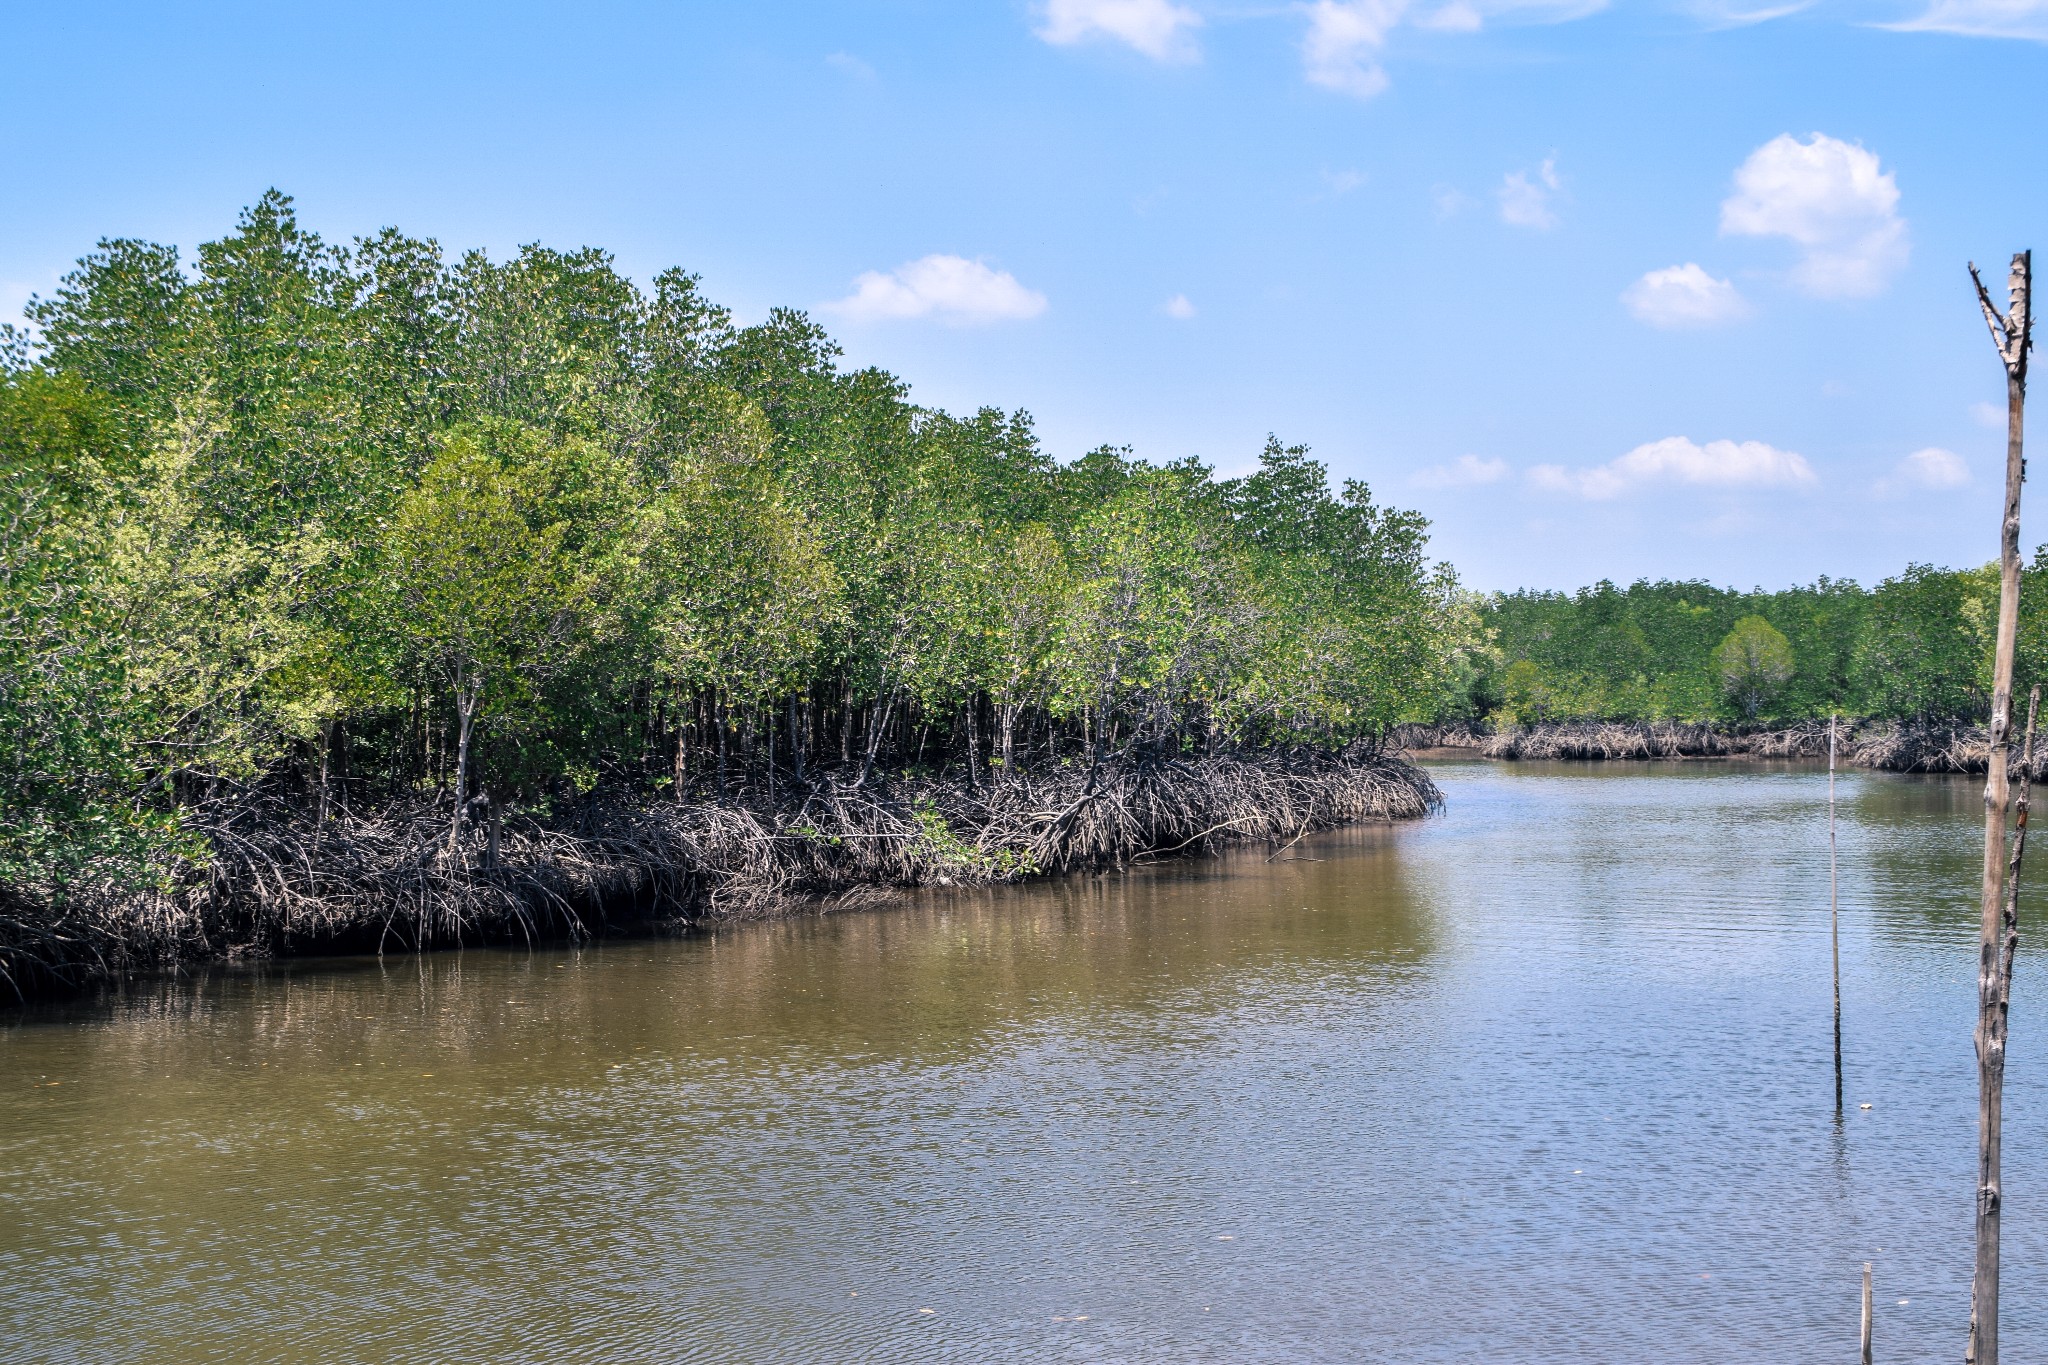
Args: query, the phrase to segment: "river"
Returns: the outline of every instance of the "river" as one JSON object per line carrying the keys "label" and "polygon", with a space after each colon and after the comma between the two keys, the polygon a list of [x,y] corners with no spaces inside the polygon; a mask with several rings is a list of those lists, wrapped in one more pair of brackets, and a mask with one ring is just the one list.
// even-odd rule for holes
{"label": "river", "polygon": [[[1854,772],[1840,778],[1842,957],[1848,1107],[1838,1122],[1832,1081],[1825,775],[1805,764],[1435,765],[1448,812],[1410,826],[1342,831],[1293,846],[1009,889],[922,892],[898,907],[726,929],[697,939],[233,970],[0,1018],[0,1361],[397,1361],[1809,1361],[1854,1359],[1861,1262],[1875,1263],[1878,1360],[1960,1358],[1967,1320],[1976,1093],[1971,1049],[1979,783]],[[2048,933],[2021,947],[2007,1104],[2005,1349],[2011,1359],[2048,1355]]]}

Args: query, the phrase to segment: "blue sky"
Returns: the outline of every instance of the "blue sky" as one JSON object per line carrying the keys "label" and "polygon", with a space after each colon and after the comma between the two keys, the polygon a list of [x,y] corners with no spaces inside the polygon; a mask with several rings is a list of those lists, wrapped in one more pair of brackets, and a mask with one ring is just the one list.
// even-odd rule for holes
{"label": "blue sky", "polygon": [[272,184],[295,196],[306,223],[337,240],[393,224],[453,248],[603,245],[638,279],[680,263],[747,321],[780,303],[814,309],[858,363],[888,367],[933,406],[1028,408],[1060,458],[1106,442],[1241,470],[1272,431],[1433,520],[1434,547],[1478,587],[1553,586],[1666,574],[1772,587],[1826,573],[1874,581],[1912,561],[1978,563],[1994,554],[2003,379],[1963,273],[1968,259],[2002,276],[2011,251],[2048,242],[2048,0],[1924,0],[1778,7],[1584,0],[1353,0],[1249,5],[1193,0],[881,0],[782,4],[1,5],[0,318],[105,235],[197,244]]}

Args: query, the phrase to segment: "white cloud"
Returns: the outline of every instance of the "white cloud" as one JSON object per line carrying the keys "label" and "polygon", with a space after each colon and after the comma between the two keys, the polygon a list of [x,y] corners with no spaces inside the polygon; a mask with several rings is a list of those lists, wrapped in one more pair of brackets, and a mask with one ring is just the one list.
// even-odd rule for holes
{"label": "white cloud", "polygon": [[1498,192],[1500,214],[1503,221],[1512,225],[1546,230],[1557,225],[1558,219],[1551,205],[1552,196],[1561,188],[1553,157],[1545,159],[1531,180],[1528,172],[1518,171],[1507,174]]}
{"label": "white cloud", "polygon": [[1511,471],[1505,460],[1497,458],[1483,460],[1467,453],[1450,464],[1427,467],[1414,473],[1409,481],[1413,486],[1429,489],[1443,489],[1481,486],[1500,482],[1509,477]]}
{"label": "white cloud", "polygon": [[1391,30],[1399,23],[1407,7],[1406,0],[1318,0],[1308,9],[1309,27],[1303,46],[1306,79],[1313,84],[1360,98],[1371,98],[1384,90],[1389,82],[1377,59]]}
{"label": "white cloud", "polygon": [[870,64],[858,57],[846,52],[833,52],[824,59],[827,65],[856,80],[869,81],[876,79],[877,73]]}
{"label": "white cloud", "polygon": [[1721,30],[1752,26],[1776,20],[1809,8],[1818,0],[1789,0],[1785,3],[1754,7],[1731,0],[1690,0],[1681,6],[1710,29]]}
{"label": "white cloud", "polygon": [[1188,320],[1196,316],[1197,309],[1185,294],[1176,294],[1166,301],[1162,309],[1168,316],[1178,320]]}
{"label": "white cloud", "polygon": [[1926,12],[1914,19],[1883,26],[1899,30],[1944,32],[1964,35],[2048,41],[2048,0],[1933,0]]}
{"label": "white cloud", "polygon": [[1047,0],[1037,35],[1049,43],[1067,45],[1102,36],[1119,41],[1162,63],[1198,61],[1200,53],[1188,31],[1203,24],[1199,14],[1166,0]]}
{"label": "white cloud", "polygon": [[1430,13],[1418,15],[1413,21],[1416,27],[1439,32],[1477,32],[1483,27],[1483,14],[1468,0],[1451,0]]}
{"label": "white cloud", "polygon": [[1303,42],[1304,74],[1309,83],[1360,98],[1372,98],[1386,89],[1389,80],[1379,60],[1394,30],[1403,25],[1445,33],[1478,32],[1491,18],[1524,23],[1558,23],[1580,18],[1603,9],[1608,0],[1446,0],[1421,6],[1410,0],[1314,0],[1298,7],[1308,16],[1308,30]]}
{"label": "white cloud", "polygon": [[1662,328],[1705,327],[1736,320],[1749,313],[1747,304],[1731,281],[1716,279],[1694,262],[1648,272],[1630,286],[1620,297],[1633,315],[1645,323]]}
{"label": "white cloud", "polygon": [[952,255],[933,254],[899,267],[893,272],[867,271],[855,279],[853,294],[821,306],[856,321],[925,318],[966,325],[1033,318],[1047,310],[1046,296],[1023,286],[1011,273],[995,270],[984,263]]}
{"label": "white cloud", "polygon": [[2008,425],[2009,413],[2007,406],[1984,402],[1978,402],[1971,405],[1970,412],[1974,420],[1983,426],[1996,429],[2003,429]]}
{"label": "white cloud", "polygon": [[1724,234],[1786,237],[1804,249],[1792,276],[1803,291],[1818,297],[1859,297],[1880,293],[1906,261],[1909,251],[1905,221],[1896,214],[1900,195],[1892,174],[1881,171],[1878,156],[1862,147],[1815,133],[1805,143],[1783,134],[1757,149],[1735,173],[1735,193],[1722,204],[1721,229]]}
{"label": "white cloud", "polygon": [[1819,481],[1807,461],[1797,453],[1779,450],[1763,442],[1718,440],[1701,445],[1681,436],[1644,444],[1603,465],[1572,470],[1555,464],[1531,467],[1527,477],[1536,487],[1595,500],[1609,500],[1644,488],[1664,484],[1723,490],[1810,487]]}
{"label": "white cloud", "polygon": [[1321,174],[1324,183],[1333,197],[1340,197],[1359,189],[1367,183],[1368,177],[1362,172],[1348,169],[1334,172],[1326,170]]}
{"label": "white cloud", "polygon": [[1890,473],[1873,486],[1874,493],[1881,497],[1899,497],[1917,491],[1942,491],[1963,487],[1972,482],[1968,466],[1958,454],[1942,448],[1929,447],[1914,452],[1903,458]]}

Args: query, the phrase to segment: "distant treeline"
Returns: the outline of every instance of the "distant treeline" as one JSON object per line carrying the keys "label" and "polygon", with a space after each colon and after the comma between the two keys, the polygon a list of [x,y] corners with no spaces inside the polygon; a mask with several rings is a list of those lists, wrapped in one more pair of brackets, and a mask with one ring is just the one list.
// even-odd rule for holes
{"label": "distant treeline", "polygon": [[1305,449],[1269,442],[1254,474],[1222,480],[1193,460],[1159,466],[1106,447],[1063,465],[1042,450],[1025,413],[953,416],[912,404],[902,383],[877,369],[843,370],[825,332],[792,310],[741,327],[678,269],[637,288],[600,252],[526,248],[502,263],[389,231],[341,247],[321,241],[274,192],[188,263],[171,247],[110,239],[27,312],[33,331],[0,335],[0,916],[38,933],[32,908],[206,864],[210,824],[192,817],[259,791],[316,811],[438,794],[454,837],[479,805],[535,812],[601,787],[650,799],[813,781],[822,767],[859,783],[880,765],[944,766],[975,785],[1012,766],[1350,741],[1466,704],[1478,640],[1476,606],[1426,554],[1424,520],[1376,505],[1356,482],[1333,491]]}
{"label": "distant treeline", "polygon": [[[1731,590],[1703,582],[1639,581],[1625,588],[1605,581],[1573,593],[1524,591],[1487,598],[1482,617],[1492,634],[1493,658],[1474,676],[1467,712],[1521,725],[1566,720],[1794,721],[1831,715],[1938,722],[1980,721],[1987,715],[1999,584],[1995,567],[1958,571],[1915,565],[1871,589],[1833,578],[1775,592]],[[2023,585],[2017,683],[2022,694],[2034,681],[2048,681],[2048,547],[2037,553]]]}

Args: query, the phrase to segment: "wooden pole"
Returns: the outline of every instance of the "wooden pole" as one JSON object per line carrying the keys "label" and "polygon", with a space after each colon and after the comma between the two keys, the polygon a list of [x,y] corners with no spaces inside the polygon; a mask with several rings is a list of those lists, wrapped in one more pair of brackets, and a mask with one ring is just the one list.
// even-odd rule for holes
{"label": "wooden pole", "polygon": [[2008,450],[2000,546],[2001,588],[1994,664],[1985,809],[1985,844],[1980,901],[1979,1014],[1975,1034],[1980,1086],[1979,1176],[1976,1200],[1976,1244],[1970,1336],[1965,1360],[1971,1365],[1997,1365],[2002,1099],[2009,975],[2016,932],[2009,937],[2005,928],[2006,824],[2010,797],[2007,770],[2020,577],[2019,542],[2021,489],[2024,477],[2023,414],[2027,360],[2031,343],[2030,252],[2013,256],[2009,285],[2010,304],[2004,316],[1997,311],[1973,264],[1969,272],[2008,378]]}
{"label": "wooden pole", "polygon": [[1873,1365],[1873,1322],[1872,1265],[1866,1261],[1863,1266],[1860,1345],[1860,1365]]}
{"label": "wooden pole", "polygon": [[1828,753],[1829,773],[1828,791],[1830,867],[1831,937],[1833,961],[1834,1050],[1837,1119],[1841,1118],[1844,1111],[1844,1092],[1842,1050],[1842,1017],[1841,1006],[1835,788],[1836,764],[1836,719],[1832,714],[1830,720]]}

